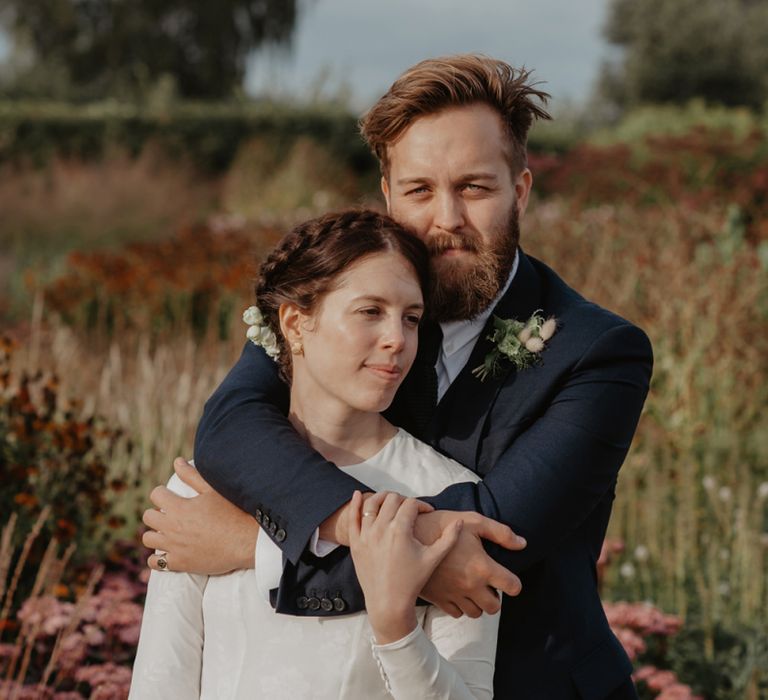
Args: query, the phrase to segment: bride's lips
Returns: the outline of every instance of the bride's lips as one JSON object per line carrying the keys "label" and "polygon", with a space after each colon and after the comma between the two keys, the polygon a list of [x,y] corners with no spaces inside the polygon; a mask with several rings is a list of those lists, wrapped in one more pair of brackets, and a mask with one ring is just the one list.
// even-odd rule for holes
{"label": "bride's lips", "polygon": [[377,376],[388,381],[398,381],[402,375],[402,370],[398,365],[378,364],[367,364],[364,366]]}

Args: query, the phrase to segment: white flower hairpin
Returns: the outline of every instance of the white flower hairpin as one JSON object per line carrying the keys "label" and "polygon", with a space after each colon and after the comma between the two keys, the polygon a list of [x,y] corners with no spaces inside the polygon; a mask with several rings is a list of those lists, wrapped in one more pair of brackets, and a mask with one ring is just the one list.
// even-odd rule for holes
{"label": "white flower hairpin", "polygon": [[261,346],[270,357],[276,360],[280,354],[276,336],[275,334],[266,322],[262,313],[256,306],[251,306],[243,312],[243,320],[249,327],[246,334],[248,339],[256,345]]}

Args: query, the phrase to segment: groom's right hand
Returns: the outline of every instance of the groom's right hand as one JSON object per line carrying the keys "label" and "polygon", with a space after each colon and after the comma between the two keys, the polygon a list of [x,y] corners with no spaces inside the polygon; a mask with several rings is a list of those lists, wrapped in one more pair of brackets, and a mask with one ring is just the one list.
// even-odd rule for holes
{"label": "groom's right hand", "polygon": [[511,550],[522,550],[526,545],[525,539],[516,535],[508,526],[474,512],[438,511],[420,514],[416,523],[415,536],[425,544],[430,544],[437,539],[446,527],[450,527],[458,520],[462,520],[464,524],[458,540],[430,577],[421,594],[422,598],[434,604],[453,617],[464,615],[475,618],[483,613],[494,614],[500,610],[500,601],[497,590],[512,596],[518,595],[522,588],[520,580],[517,576],[491,558],[484,548],[481,540],[485,539]]}

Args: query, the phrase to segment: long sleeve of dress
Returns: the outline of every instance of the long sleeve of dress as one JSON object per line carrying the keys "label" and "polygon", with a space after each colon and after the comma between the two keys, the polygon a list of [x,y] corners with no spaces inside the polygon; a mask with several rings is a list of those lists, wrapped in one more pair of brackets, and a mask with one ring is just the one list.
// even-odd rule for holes
{"label": "long sleeve of dress", "polygon": [[386,645],[372,644],[373,653],[388,691],[395,700],[490,700],[493,696],[494,661],[499,619],[499,615],[483,615],[477,619],[463,618],[454,619],[431,605],[427,610],[423,628],[420,624],[406,637]]}
{"label": "long sleeve of dress", "polygon": [[[176,700],[199,700],[201,692],[201,680],[204,632],[203,617],[203,596],[208,580],[207,576],[168,571],[164,572],[153,571],[150,576],[129,698],[133,700],[159,700],[172,697]],[[173,475],[167,486],[177,494],[187,497],[193,496],[197,493]]]}

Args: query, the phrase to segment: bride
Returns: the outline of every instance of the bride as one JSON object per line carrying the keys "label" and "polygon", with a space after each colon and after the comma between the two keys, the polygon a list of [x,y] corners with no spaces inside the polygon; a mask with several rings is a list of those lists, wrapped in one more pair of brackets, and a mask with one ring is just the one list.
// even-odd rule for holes
{"label": "bride", "polygon": [[[246,312],[250,338],[273,357],[290,389],[289,418],[294,428],[317,452],[373,489],[372,493],[355,492],[347,529],[353,561],[365,596],[366,612],[330,617],[296,617],[274,614],[269,593],[277,588],[282,571],[281,551],[261,530],[257,540],[255,569],[213,577],[160,570],[151,573],[130,698],[397,698],[491,698],[492,694],[498,615],[455,619],[433,606],[415,606],[419,591],[457,539],[461,524],[447,529],[431,546],[424,546],[412,536],[416,516],[432,508],[412,497],[437,492],[454,483],[479,479],[476,475],[382,418],[415,357],[428,282],[428,256],[423,244],[388,217],[367,211],[349,211],[313,219],[292,230],[263,263],[256,289],[256,307]],[[313,591],[304,607],[342,610],[345,602],[335,591]],[[168,486],[183,497],[196,493],[174,475]]]}

